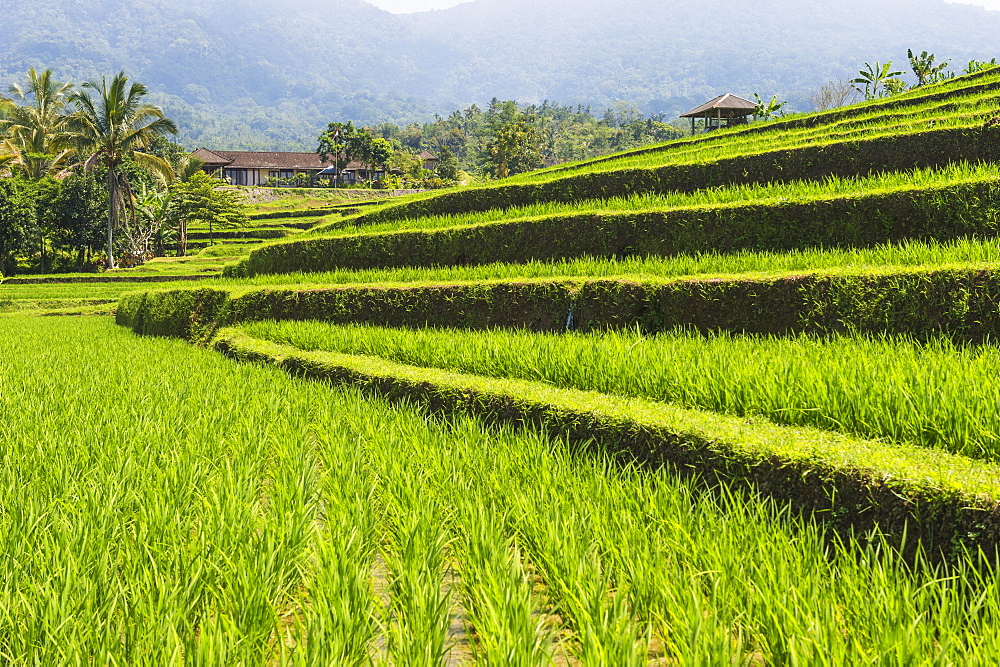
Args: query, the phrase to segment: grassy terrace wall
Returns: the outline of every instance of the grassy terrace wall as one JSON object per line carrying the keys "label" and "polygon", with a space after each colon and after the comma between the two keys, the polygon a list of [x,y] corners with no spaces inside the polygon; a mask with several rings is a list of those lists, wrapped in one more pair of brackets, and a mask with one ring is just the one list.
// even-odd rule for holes
{"label": "grassy terrace wall", "polygon": [[957,340],[976,342],[1000,336],[1000,269],[993,267],[893,271],[852,274],[820,273],[799,276],[730,278],[657,282],[610,279],[508,282],[421,286],[355,286],[309,289],[190,289],[127,295],[118,306],[118,322],[140,333],[206,339],[219,327],[255,320],[324,320],[339,323],[359,322],[398,327],[440,326],[476,329],[514,327],[538,331],[560,331],[569,327],[582,331],[635,326],[651,332],[687,326],[702,331],[720,330],[780,335],[798,332],[826,333],[847,330],[912,335],[920,338],[943,333]]}
{"label": "grassy terrace wall", "polygon": [[791,502],[798,510],[816,514],[837,528],[862,534],[876,526],[885,533],[906,536],[910,547],[918,542],[931,553],[950,552],[963,545],[993,551],[1000,543],[1000,510],[996,498],[1000,473],[995,465],[924,448],[861,440],[806,428],[790,428],[666,404],[554,387],[543,383],[488,378],[392,363],[378,358],[306,351],[250,338],[238,330],[221,330],[213,343],[215,349],[236,359],[275,365],[295,375],[352,385],[392,400],[415,401],[437,411],[463,411],[492,423],[535,426],[622,458],[655,466],[669,464],[684,472],[694,472],[706,480],[723,479],[731,483],[751,485],[754,490]]}
{"label": "grassy terrace wall", "polygon": [[545,218],[436,229],[306,239],[260,247],[238,264],[225,269],[224,276],[243,277],[267,274],[413,266],[423,267],[555,260],[582,257],[668,256],[702,251],[729,252],[744,250],[788,250],[812,247],[866,247],[909,239],[952,239],[966,236],[995,237],[1000,221],[1000,183],[988,182],[938,188],[892,192],[865,196],[763,205],[733,205],[636,213],[559,215]]}
{"label": "grassy terrace wall", "polygon": [[[901,95],[797,117],[775,120],[767,123],[751,124],[720,136],[736,138],[764,133],[815,127],[831,124],[860,115],[879,111],[887,113],[911,107],[946,100],[957,95],[963,96],[989,92],[1000,89],[1000,68],[993,68],[955,79],[932,88],[927,88],[909,95]],[[560,165],[541,170],[537,173],[552,174],[636,156],[660,153],[673,149],[716,140],[720,135],[715,132],[696,137],[577,162],[566,165]]]}
{"label": "grassy terrace wall", "polygon": [[882,172],[941,166],[960,161],[1000,160],[1000,126],[965,128],[951,128],[802,147],[743,156],[714,162],[588,173],[540,183],[528,183],[464,189],[388,207],[365,216],[362,222],[381,222],[432,215],[445,215],[523,206],[545,201],[570,202],[578,200],[627,196],[635,193],[685,191],[735,184],[748,184],[839,176],[859,176]]}

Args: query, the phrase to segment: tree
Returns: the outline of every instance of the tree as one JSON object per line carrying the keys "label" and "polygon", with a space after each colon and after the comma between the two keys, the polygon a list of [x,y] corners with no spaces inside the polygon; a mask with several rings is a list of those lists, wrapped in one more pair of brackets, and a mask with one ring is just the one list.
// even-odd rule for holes
{"label": "tree", "polygon": [[502,178],[541,167],[544,162],[542,154],[543,138],[536,126],[525,116],[508,121],[497,130],[492,140],[487,143],[484,150],[487,170],[498,178]]}
{"label": "tree", "polygon": [[787,103],[787,101],[778,102],[778,96],[776,95],[768,102],[764,102],[762,98],[756,93],[754,93],[756,104],[754,115],[760,119],[766,121],[777,115],[784,115],[782,109]]}
{"label": "tree", "polygon": [[357,148],[357,130],[350,121],[346,123],[336,122],[329,123],[327,129],[319,136],[317,152],[321,159],[328,162],[332,158],[335,164],[336,178],[336,184],[340,186],[342,167],[359,157],[354,152]]}
{"label": "tree", "polygon": [[394,151],[386,163],[391,170],[398,170],[402,175],[418,181],[423,177],[423,164],[421,160],[414,155],[405,151]]}
{"label": "tree", "polygon": [[438,154],[439,160],[436,171],[438,176],[445,181],[457,181],[459,177],[458,171],[459,169],[457,160],[451,150],[446,146],[442,146]]}
{"label": "tree", "polygon": [[167,161],[143,151],[158,136],[177,133],[177,126],[158,107],[142,101],[149,91],[142,83],[130,83],[124,72],[119,72],[109,83],[106,78],[85,82],[82,89],[69,96],[79,112],[74,117],[73,136],[81,151],[88,155],[87,168],[91,169],[98,164],[106,168],[106,184],[108,196],[107,267],[113,269],[116,265],[114,257],[114,233],[123,210],[134,218],[133,194],[129,179],[122,167],[126,159],[134,160],[139,166],[160,175],[169,182],[173,177],[173,169]]}
{"label": "tree", "polygon": [[170,196],[165,217],[168,224],[174,224],[178,231],[178,256],[186,255],[187,229],[192,222],[203,223],[209,227],[210,243],[215,241],[213,236],[215,227],[236,227],[245,225],[248,221],[246,206],[238,193],[220,188],[224,183],[200,171],[191,176],[187,181],[176,181],[170,187]]}
{"label": "tree", "polygon": [[364,163],[369,169],[372,174],[380,167],[385,167],[393,153],[392,143],[381,137],[375,137],[371,131],[367,128],[358,130],[344,142],[345,151]]}
{"label": "tree", "polygon": [[393,153],[393,145],[387,140],[380,137],[374,137],[370,146],[368,159],[373,170],[380,167],[387,172],[387,164]]}
{"label": "tree", "polygon": [[[880,96],[879,89],[883,87],[884,83],[888,80],[902,75],[903,71],[891,71],[892,61],[882,64],[876,61],[873,67],[870,63],[865,63],[865,69],[859,71],[859,77],[851,80],[850,83],[855,84],[855,89],[864,94],[866,99],[870,100]],[[863,89],[857,86],[864,85]]]}
{"label": "tree", "polygon": [[72,173],[62,181],[62,185],[56,200],[52,205],[53,225],[56,231],[52,237],[57,247],[76,253],[75,268],[81,271],[90,260],[92,253],[100,247],[104,220],[107,209],[107,194],[102,185],[103,177],[94,173]]}
{"label": "tree", "polygon": [[16,254],[23,250],[30,237],[31,228],[34,222],[35,208],[25,183],[17,178],[0,178],[0,275],[7,276],[13,275],[17,270]]}
{"label": "tree", "polygon": [[939,64],[935,64],[935,54],[930,54],[926,51],[922,51],[919,56],[915,56],[912,50],[908,49],[907,54],[912,71],[917,78],[917,85],[918,87],[934,82],[942,76],[949,63],[945,61]]}
{"label": "tree", "polygon": [[849,83],[842,80],[831,81],[823,85],[814,93],[809,97],[815,111],[821,111],[840,107],[854,100],[858,91]]}
{"label": "tree", "polygon": [[23,88],[16,84],[10,86],[9,93],[12,97],[0,99],[0,105],[4,118],[0,119],[0,127],[7,136],[6,144],[14,157],[9,163],[14,171],[34,180],[54,175],[63,170],[72,152],[69,130],[71,116],[65,112],[72,84],[55,82],[50,69],[39,73],[32,67],[28,72],[28,85]]}

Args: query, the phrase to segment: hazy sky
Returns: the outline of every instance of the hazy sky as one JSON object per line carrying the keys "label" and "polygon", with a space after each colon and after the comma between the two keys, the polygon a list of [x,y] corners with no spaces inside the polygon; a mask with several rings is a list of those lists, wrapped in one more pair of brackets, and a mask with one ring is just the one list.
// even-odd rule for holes
{"label": "hazy sky", "polygon": [[[446,8],[467,0],[367,0],[373,4],[393,13],[403,13]],[[984,7],[988,9],[1000,10],[1000,0],[965,0],[967,4],[972,4]]]}
{"label": "hazy sky", "polygon": [[433,9],[441,9],[453,6],[469,0],[368,0],[368,2],[393,13],[404,13],[421,11]]}
{"label": "hazy sky", "polygon": [[964,4],[971,4],[980,6],[988,9],[995,10],[1000,10],[1000,0],[965,0]]}

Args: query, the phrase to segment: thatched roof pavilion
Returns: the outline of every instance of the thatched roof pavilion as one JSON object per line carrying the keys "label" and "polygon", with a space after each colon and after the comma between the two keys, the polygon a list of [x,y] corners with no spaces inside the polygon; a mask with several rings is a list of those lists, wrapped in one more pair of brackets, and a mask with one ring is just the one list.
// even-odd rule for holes
{"label": "thatched roof pavilion", "polygon": [[695,119],[700,118],[705,119],[705,131],[746,123],[748,116],[754,115],[757,105],[753,102],[730,93],[715,98],[682,115],[681,118],[690,118],[692,125],[692,134],[695,130]]}

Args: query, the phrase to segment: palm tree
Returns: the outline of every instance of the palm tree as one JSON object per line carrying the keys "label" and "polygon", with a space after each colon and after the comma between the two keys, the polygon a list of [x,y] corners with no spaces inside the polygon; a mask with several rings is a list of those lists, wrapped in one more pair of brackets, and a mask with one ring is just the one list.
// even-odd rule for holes
{"label": "palm tree", "polygon": [[109,83],[104,76],[100,81],[92,80],[82,84],[82,89],[69,96],[78,109],[74,122],[74,138],[82,153],[90,156],[85,163],[88,170],[99,164],[107,168],[106,181],[109,200],[107,262],[108,268],[115,268],[113,249],[113,235],[121,213],[128,206],[130,214],[134,216],[132,190],[127,176],[122,169],[124,162],[129,158],[141,167],[160,175],[169,182],[173,177],[173,169],[167,161],[142,151],[154,137],[177,133],[176,123],[165,117],[160,108],[142,101],[149,91],[142,83],[130,83],[124,72],[119,72]]}
{"label": "palm tree", "polygon": [[2,140],[0,143],[0,174],[4,173],[4,170],[14,163],[18,156],[17,153],[16,148],[10,144],[7,140]]}
{"label": "palm tree", "polygon": [[14,168],[30,179],[37,179],[56,174],[64,168],[66,161],[72,153],[68,129],[71,118],[65,111],[72,84],[59,83],[52,78],[52,70],[45,70],[40,74],[32,67],[28,72],[28,87],[22,88],[16,84],[9,87],[10,98],[0,98],[3,117],[0,121],[0,128],[6,133],[8,150],[16,157],[10,162]]}

